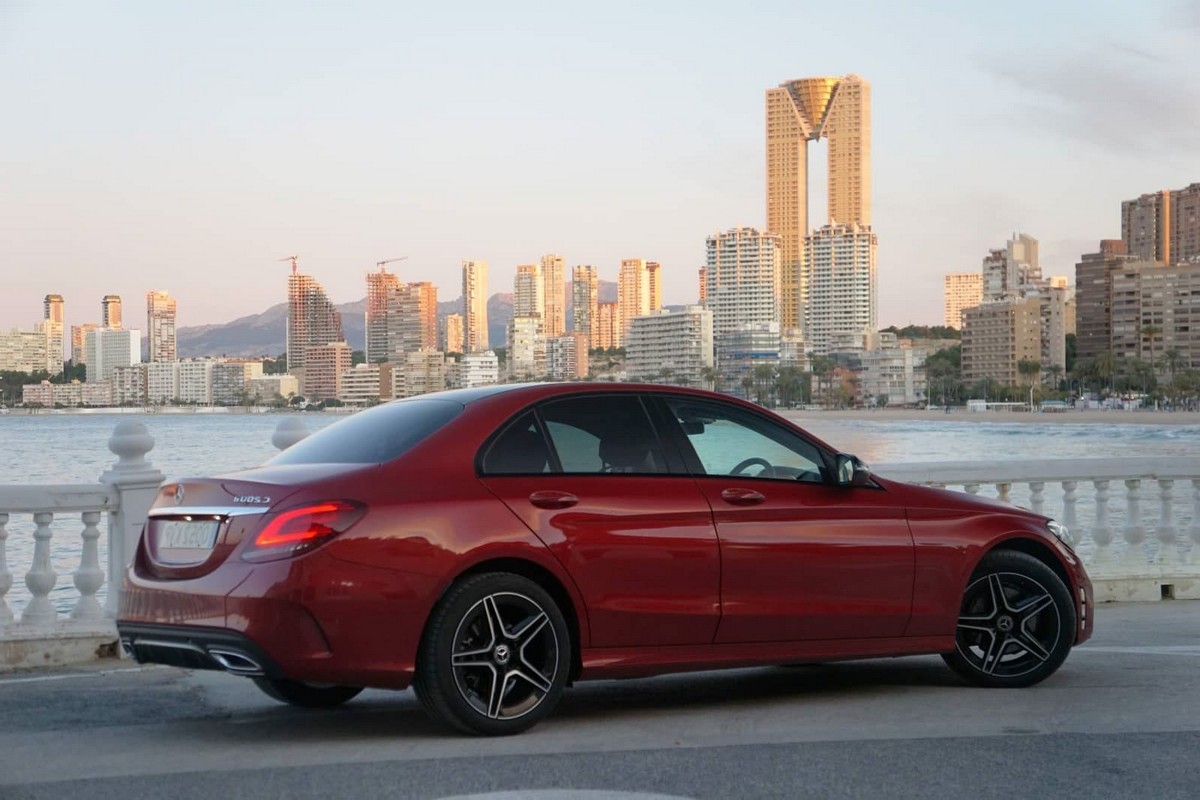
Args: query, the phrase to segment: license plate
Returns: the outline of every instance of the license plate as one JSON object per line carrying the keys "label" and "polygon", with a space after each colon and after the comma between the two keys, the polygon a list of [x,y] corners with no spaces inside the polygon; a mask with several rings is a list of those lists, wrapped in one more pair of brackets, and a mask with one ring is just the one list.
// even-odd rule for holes
{"label": "license plate", "polygon": [[214,546],[220,522],[214,521],[165,520],[158,523],[158,547],[169,549],[199,549],[210,550]]}

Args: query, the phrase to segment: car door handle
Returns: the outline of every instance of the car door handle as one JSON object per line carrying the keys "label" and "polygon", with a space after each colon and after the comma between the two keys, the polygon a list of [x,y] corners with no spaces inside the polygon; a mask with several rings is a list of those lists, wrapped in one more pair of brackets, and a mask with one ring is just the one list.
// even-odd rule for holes
{"label": "car door handle", "polygon": [[561,509],[570,507],[578,503],[578,498],[574,495],[565,492],[549,490],[547,491],[539,491],[532,493],[529,497],[529,501],[535,506],[546,509]]}
{"label": "car door handle", "polygon": [[752,489],[732,488],[722,490],[721,495],[722,499],[731,504],[736,505],[751,505],[762,503],[767,498],[761,493]]}

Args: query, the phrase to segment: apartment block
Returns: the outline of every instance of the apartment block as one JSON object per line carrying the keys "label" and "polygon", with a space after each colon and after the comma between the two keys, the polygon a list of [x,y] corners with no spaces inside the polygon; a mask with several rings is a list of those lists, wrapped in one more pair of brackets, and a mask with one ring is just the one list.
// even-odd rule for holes
{"label": "apartment block", "polygon": [[347,404],[364,406],[380,402],[382,392],[381,381],[381,364],[364,363],[356,365],[342,374],[339,389],[338,399]]}
{"label": "apartment block", "polygon": [[302,394],[309,401],[317,401],[337,397],[340,389],[341,376],[352,366],[352,352],[350,346],[342,340],[326,344],[310,346],[305,352],[304,359],[305,365],[301,380]]}
{"label": "apartment block", "polygon": [[618,302],[598,302],[597,307],[596,320],[593,338],[595,348],[608,349],[621,347],[624,341],[621,330],[619,306]]}
{"label": "apartment block", "polygon": [[152,362],[145,364],[146,388],[147,403],[158,405],[176,403],[180,397],[179,382],[179,361],[170,361],[168,362]]}
{"label": "apartment block", "polygon": [[488,265],[486,261],[474,260],[464,260],[462,270],[462,294],[464,306],[464,352],[477,352],[487,350],[489,346],[487,310],[488,294]]}
{"label": "apartment block", "polygon": [[147,293],[147,316],[148,362],[165,362],[174,361],[178,358],[176,325],[177,303],[168,292],[152,290]]}
{"label": "apartment block", "polygon": [[178,362],[179,384],[179,391],[178,398],[181,402],[202,405],[211,405],[213,401],[213,372],[216,362],[211,359],[189,359]]}
{"label": "apartment block", "polygon": [[961,366],[963,380],[968,384],[984,380],[993,380],[1005,385],[1020,385],[1024,380],[1017,367],[1021,360],[1040,361],[1042,353],[1041,301],[1037,298],[1010,298],[1003,301],[983,304],[963,311]]}
{"label": "apartment block", "polygon": [[1123,264],[1111,272],[1111,351],[1119,358],[1135,357],[1147,362],[1159,361],[1169,350],[1177,353],[1183,367],[1200,367],[1200,279],[1200,263],[1166,266],[1140,262]]}
{"label": "apartment block", "polygon": [[446,387],[446,361],[445,354],[436,350],[423,350],[407,354],[402,370],[397,370],[395,397],[410,397],[433,392],[443,391]]}
{"label": "apartment block", "polygon": [[71,360],[74,365],[86,365],[86,337],[89,332],[97,330],[99,326],[94,323],[86,323],[84,324],[71,326]]}
{"label": "apartment block", "polygon": [[714,332],[715,363],[720,376],[719,386],[713,387],[744,398],[748,396],[744,381],[749,378],[753,380],[756,368],[769,365],[773,370],[781,366],[783,359],[781,329],[777,321],[744,324],[726,332]]}
{"label": "apartment block", "polygon": [[88,332],[85,344],[87,369],[86,380],[90,383],[105,381],[111,378],[113,369],[117,367],[127,367],[141,362],[141,332],[137,330],[128,330],[104,328]]}
{"label": "apartment block", "polygon": [[566,332],[566,307],[565,260],[560,254],[548,254],[541,257],[540,270],[543,286],[543,306],[542,311],[545,335],[549,338],[561,336]]}
{"label": "apartment block", "polygon": [[387,360],[403,363],[408,353],[424,350],[438,350],[437,298],[437,287],[429,281],[399,284],[388,292],[386,320],[387,340]]}
{"label": "apartment block", "polygon": [[246,383],[246,391],[255,402],[268,402],[275,400],[277,396],[288,399],[299,394],[299,382],[295,375],[286,374],[282,375],[266,375],[249,379]]}
{"label": "apartment block", "polygon": [[449,314],[444,321],[444,333],[443,350],[448,353],[464,353],[464,319],[463,314]]}
{"label": "apartment block", "polygon": [[1112,297],[1111,276],[1114,271],[1139,261],[1138,257],[1129,255],[1125,240],[1101,240],[1097,252],[1083,255],[1076,265],[1075,280],[1076,357],[1082,359],[1092,359],[1110,351],[1112,336]]}
{"label": "apartment block", "polygon": [[807,340],[814,353],[822,355],[832,352],[831,343],[837,335],[877,330],[877,291],[876,268],[877,236],[869,228],[852,225],[827,225],[815,231],[805,239],[809,294],[807,309]]}
{"label": "apartment block", "polygon": [[62,374],[65,361],[65,305],[63,297],[57,294],[47,294],[44,299],[44,316],[41,325],[48,338],[47,345],[47,358],[46,369],[53,375]]}
{"label": "apartment block", "polygon": [[572,331],[586,335],[592,348],[598,347],[599,334],[597,321],[598,309],[598,273],[594,266],[580,265],[573,268],[572,279]]}
{"label": "apartment block", "polygon": [[540,264],[525,264],[517,266],[514,281],[513,316],[545,318],[545,289]]}
{"label": "apartment block", "polygon": [[746,227],[738,227],[706,238],[706,300],[704,305],[713,311],[714,337],[745,326],[778,323],[780,318],[779,300],[781,283],[779,237]]}
{"label": "apartment block", "polygon": [[380,266],[378,272],[368,273],[366,277],[367,294],[364,314],[365,332],[365,355],[367,363],[376,364],[387,360],[393,354],[389,348],[388,319],[390,301],[394,292],[399,289],[401,282],[396,274],[388,272],[384,266]]}
{"label": "apartment block", "polygon": [[626,343],[626,372],[629,379],[647,381],[660,379],[664,368],[671,370],[671,383],[694,386],[703,386],[703,371],[714,366],[713,329],[713,312],[707,308],[692,305],[676,312],[663,312],[635,317],[631,320],[629,337]]}
{"label": "apartment block", "polygon": [[456,364],[448,365],[448,384],[450,388],[468,388],[496,384],[500,379],[498,356],[491,350],[483,352],[464,354]]}
{"label": "apartment block", "polygon": [[101,303],[101,327],[110,330],[119,330],[123,328],[122,315],[122,301],[119,295],[110,295],[103,296]]}
{"label": "apartment block", "polygon": [[298,273],[294,268],[288,279],[287,365],[290,372],[296,372],[306,366],[307,353],[314,348],[345,340],[341,316],[336,307],[329,299],[321,285],[311,276]]}
{"label": "apartment block", "polygon": [[587,335],[582,333],[572,333],[546,339],[546,370],[551,379],[557,381],[570,381],[582,379],[587,376],[589,367],[589,340]]}
{"label": "apartment block", "polygon": [[979,305],[982,301],[983,274],[979,273],[952,273],[944,276],[944,325],[957,329],[962,329],[962,310]]}
{"label": "apartment block", "polygon": [[546,339],[542,332],[542,320],[540,316],[514,316],[507,326],[507,370],[510,378],[518,380],[537,380],[546,374]]}
{"label": "apartment block", "polygon": [[926,374],[924,366],[927,353],[925,349],[893,346],[866,350],[859,355],[861,369],[859,373],[859,393],[865,401],[877,405],[900,406],[924,403],[927,398]]}
{"label": "apartment block", "polygon": [[618,306],[620,335],[623,340],[627,336],[632,318],[650,313],[650,280],[646,259],[624,259],[621,263],[618,279]]}
{"label": "apartment block", "polygon": [[44,327],[40,326],[33,332],[14,329],[7,333],[0,333],[0,371],[36,372],[46,370],[49,358],[50,346],[50,338]]}

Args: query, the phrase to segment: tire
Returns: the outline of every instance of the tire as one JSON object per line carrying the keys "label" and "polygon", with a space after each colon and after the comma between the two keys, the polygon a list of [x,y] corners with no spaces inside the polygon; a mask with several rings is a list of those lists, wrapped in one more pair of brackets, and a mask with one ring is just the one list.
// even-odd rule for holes
{"label": "tire", "polygon": [[430,715],[462,732],[480,735],[508,735],[523,732],[548,715],[556,707],[569,676],[572,647],[565,617],[553,598],[535,582],[512,573],[488,573],[467,577],[452,586],[431,613],[418,655],[413,689]]}
{"label": "tire", "polygon": [[1035,685],[1053,674],[1064,662],[1074,642],[1076,627],[1076,613],[1072,595],[1060,577],[1046,564],[1026,553],[1001,550],[987,554],[972,575],[964,594],[957,626],[955,652],[943,654],[943,659],[961,677],[978,686],[1001,688],[1016,688]]}
{"label": "tire", "polygon": [[262,677],[255,677],[251,679],[259,689],[275,700],[299,707],[317,709],[325,709],[337,707],[357,696],[362,691],[362,687],[353,687],[332,685],[328,686],[305,683],[286,679],[274,679]]}

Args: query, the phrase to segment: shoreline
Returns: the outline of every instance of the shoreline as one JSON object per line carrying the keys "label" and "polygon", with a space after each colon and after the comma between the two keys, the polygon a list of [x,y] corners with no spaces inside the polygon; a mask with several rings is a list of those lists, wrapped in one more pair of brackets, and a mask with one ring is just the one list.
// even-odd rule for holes
{"label": "shoreline", "polygon": [[961,423],[980,422],[1026,424],[1107,424],[1130,425],[1187,426],[1200,425],[1200,412],[1185,411],[1095,409],[1046,412],[986,411],[969,411],[964,408],[954,408],[950,412],[913,409],[855,409],[814,411],[793,409],[776,411],[786,418],[797,423],[825,420],[954,422]]}

